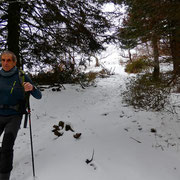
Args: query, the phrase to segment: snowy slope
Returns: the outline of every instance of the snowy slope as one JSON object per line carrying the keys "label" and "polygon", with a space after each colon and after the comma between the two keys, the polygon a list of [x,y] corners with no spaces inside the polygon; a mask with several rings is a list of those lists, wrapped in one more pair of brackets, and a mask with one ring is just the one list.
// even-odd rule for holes
{"label": "snowy slope", "polygon": [[[34,146],[36,177],[40,180],[102,180],[179,180],[180,174],[180,118],[172,114],[165,112],[158,113],[141,111],[137,111],[123,103],[121,95],[124,89],[124,85],[128,75],[123,71],[123,67],[119,65],[118,58],[114,57],[108,57],[111,61],[103,60],[108,67],[116,67],[115,74],[109,78],[97,79],[97,87],[90,87],[83,89],[78,85],[65,85],[66,89],[59,92],[54,92],[50,89],[43,91],[43,98],[39,101],[31,98],[32,114],[32,122]],[[29,132],[29,128],[25,129],[22,128],[19,132],[15,147],[14,168],[12,172],[12,180],[33,180],[32,173]],[[57,137],[52,133],[53,125],[57,125],[59,121],[63,121],[67,124],[71,124],[75,132],[60,130],[65,133],[61,137]],[[76,139],[72,136],[77,132],[83,133],[80,139]],[[94,159],[89,165],[85,161],[91,157],[94,149]],[[156,133],[151,132],[152,127],[156,129]]]}

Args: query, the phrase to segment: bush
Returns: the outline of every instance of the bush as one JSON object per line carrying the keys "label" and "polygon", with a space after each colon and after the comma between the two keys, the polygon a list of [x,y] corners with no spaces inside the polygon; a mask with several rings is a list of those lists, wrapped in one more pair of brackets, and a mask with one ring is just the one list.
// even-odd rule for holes
{"label": "bush", "polygon": [[37,84],[40,85],[51,85],[53,86],[55,84],[67,84],[65,83],[74,84],[79,84],[82,86],[86,87],[92,85],[94,85],[96,77],[108,77],[108,75],[109,71],[105,71],[104,69],[98,72],[93,72],[91,71],[86,73],[81,71],[77,69],[73,69],[73,71],[68,69],[62,71],[59,69],[57,69],[54,71],[40,73],[36,75],[31,76],[32,80]]}
{"label": "bush", "polygon": [[94,82],[98,75],[98,72],[94,72],[90,71],[91,72],[86,73],[86,75],[88,83],[93,82]]}
{"label": "bush", "polygon": [[57,72],[45,72],[47,73],[43,72],[45,73],[40,73],[37,75],[33,75],[32,78],[34,82],[40,85],[52,85],[56,83],[61,83],[59,84],[67,83],[69,82],[70,76],[67,72],[62,74]]}
{"label": "bush", "polygon": [[97,72],[89,72],[87,73],[81,72],[77,70],[78,71],[61,71],[38,73],[40,74],[31,76],[32,79],[36,84],[41,85],[46,85],[63,84],[70,83],[74,84],[79,83],[77,84],[81,83],[84,86],[88,86],[92,84],[94,84],[94,82],[98,74]]}
{"label": "bush", "polygon": [[143,56],[141,57],[137,58],[139,59],[134,60],[126,65],[125,71],[129,73],[138,73],[143,72],[143,71],[148,69],[150,68],[150,64],[149,61],[151,61],[146,58],[148,57]]}
{"label": "bush", "polygon": [[171,91],[170,87],[167,86],[167,82],[165,81],[159,80],[158,82],[153,80],[152,75],[148,74],[144,74],[146,75],[139,75],[135,78],[131,78],[130,80],[126,85],[127,90],[122,94],[123,96],[123,101],[137,109],[151,110],[158,111],[163,110],[167,104],[169,104],[170,91]]}

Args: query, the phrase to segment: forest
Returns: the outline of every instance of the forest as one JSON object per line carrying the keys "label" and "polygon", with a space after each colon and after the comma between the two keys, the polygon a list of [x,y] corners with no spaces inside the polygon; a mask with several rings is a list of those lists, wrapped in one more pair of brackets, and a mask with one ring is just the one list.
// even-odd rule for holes
{"label": "forest", "polygon": [[[16,54],[18,60],[17,66],[22,69],[26,68],[30,70],[34,67],[38,68],[38,75],[34,78],[40,83],[50,84],[44,80],[50,79],[51,83],[59,83],[75,82],[86,81],[88,76],[76,69],[80,65],[85,65],[95,57],[98,65],[98,60],[97,55],[104,51],[109,44],[113,44],[119,47],[119,51],[126,60],[126,72],[133,73],[137,73],[146,72],[131,83],[130,81],[129,91],[135,93],[135,88],[141,89],[153,86],[157,90],[160,86],[160,91],[165,90],[169,93],[169,88],[175,85],[178,86],[179,82],[180,68],[180,2],[177,0],[113,0],[56,0],[52,1],[48,0],[0,0],[0,41],[1,51],[8,49]],[[173,66],[173,70],[165,73],[160,71],[160,63],[168,63]],[[103,10],[103,7],[108,4],[114,5],[114,11]],[[41,70],[45,67],[51,67],[51,72],[45,72],[45,76],[50,78],[44,78],[44,71]],[[91,75],[92,80],[96,75]],[[137,88],[137,83],[142,84]],[[137,97],[138,93],[133,96]]]}
{"label": "forest", "polygon": [[[4,167],[3,162],[13,157],[12,180],[41,180],[58,179],[69,180],[73,179],[84,180],[120,180],[179,180],[180,174],[180,163],[179,159],[180,145],[180,16],[180,0],[175,0],[0,0],[0,54],[6,50],[12,51],[17,56],[17,65],[14,59],[9,56],[2,60],[1,79],[3,83],[7,79],[13,79],[13,84],[9,81],[0,87],[0,94],[5,103],[2,103],[1,108],[6,114],[1,115],[1,126],[5,129],[0,138],[1,170],[0,175],[10,175],[9,170],[7,174],[2,171]],[[4,61],[9,61],[15,68],[4,73]],[[28,106],[28,112],[24,115],[21,124],[22,113],[21,106]],[[11,133],[10,129],[17,130],[20,126],[20,131],[16,139],[17,132]],[[29,98],[30,93],[33,97],[26,103],[24,97]],[[15,65],[22,71],[19,75]],[[17,105],[13,100],[14,96],[17,100]],[[13,73],[18,76],[16,81]],[[42,98],[39,102],[35,99],[40,99],[42,93]],[[11,152],[8,146],[13,146]],[[21,99],[15,95],[21,95]],[[16,140],[15,144],[10,141]],[[13,114],[15,109],[17,114]]]}

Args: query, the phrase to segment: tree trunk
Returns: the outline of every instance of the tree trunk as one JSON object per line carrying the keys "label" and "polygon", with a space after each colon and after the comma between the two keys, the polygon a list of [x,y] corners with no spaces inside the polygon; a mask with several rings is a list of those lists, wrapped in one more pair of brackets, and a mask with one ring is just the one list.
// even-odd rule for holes
{"label": "tree trunk", "polygon": [[8,50],[14,52],[17,57],[17,67],[21,67],[22,69],[22,63],[20,61],[20,55],[19,57],[20,51],[19,45],[20,31],[20,3],[16,1],[12,0],[9,0],[8,13],[8,26],[7,24],[8,32],[8,40],[7,38]]}
{"label": "tree trunk", "polygon": [[179,14],[180,10],[179,1],[177,0],[170,0],[171,4],[172,4],[171,11],[171,15],[169,19],[170,31],[171,29],[170,38],[170,44],[171,54],[173,62],[173,68],[175,77],[177,76],[175,75],[180,75],[180,12]]}
{"label": "tree trunk", "polygon": [[152,39],[153,54],[154,60],[154,65],[153,78],[157,80],[158,79],[159,79],[160,70],[159,63],[159,53],[158,44],[158,40],[156,34],[153,34]]}
{"label": "tree trunk", "polygon": [[173,69],[175,76],[178,75],[180,75],[180,30],[178,29],[174,29],[171,36],[170,40],[170,44],[171,52],[173,63]]}
{"label": "tree trunk", "polygon": [[130,62],[132,62],[132,57],[130,49],[128,49],[128,53]]}

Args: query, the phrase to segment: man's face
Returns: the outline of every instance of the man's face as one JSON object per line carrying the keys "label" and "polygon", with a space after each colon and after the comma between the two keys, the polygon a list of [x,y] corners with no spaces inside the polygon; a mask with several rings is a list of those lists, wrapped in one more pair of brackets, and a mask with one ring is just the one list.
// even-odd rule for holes
{"label": "man's face", "polygon": [[2,67],[4,71],[8,71],[12,69],[16,64],[15,60],[14,62],[11,54],[3,54],[1,58]]}

